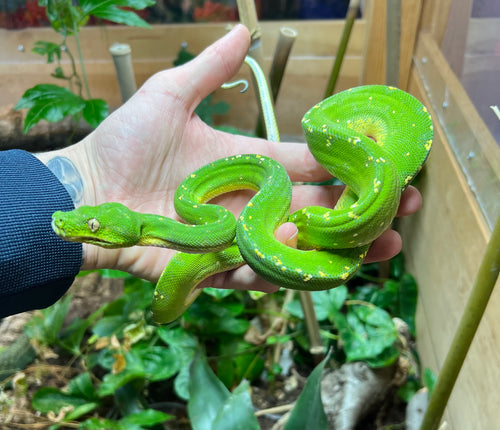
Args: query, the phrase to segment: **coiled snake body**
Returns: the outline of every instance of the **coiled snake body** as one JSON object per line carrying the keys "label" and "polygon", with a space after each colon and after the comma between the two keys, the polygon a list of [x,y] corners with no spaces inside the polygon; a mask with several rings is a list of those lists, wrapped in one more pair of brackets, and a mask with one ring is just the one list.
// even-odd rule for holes
{"label": "coiled snake body", "polygon": [[[178,187],[175,194],[175,210],[185,220],[185,224],[157,215],[137,213],[118,203],[107,203],[94,207],[82,206],[71,212],[53,214],[53,230],[64,240],[86,242],[110,248],[139,245],[169,247],[180,251],[169,262],[157,284],[152,305],[153,321],[166,324],[180,316],[201,291],[195,287],[210,275],[233,269],[245,263],[265,279],[281,287],[302,290],[321,290],[336,287],[351,278],[360,266],[372,241],[388,228],[397,210],[401,193],[421,169],[431,148],[433,130],[431,117],[425,107],[411,95],[392,87],[371,85],[354,88],[337,94],[318,103],[305,114],[302,123],[309,149],[317,161],[347,186],[335,208],[309,206],[289,214],[292,184],[284,168],[273,159],[257,154],[244,154],[227,157],[206,165],[191,174]],[[251,189],[257,191],[236,220],[226,208],[206,203],[219,194],[240,189]],[[271,102],[263,74],[255,61],[247,57],[259,87],[268,136],[272,140],[279,140]],[[287,220],[299,226],[298,249],[293,249],[274,239],[275,230]]]}

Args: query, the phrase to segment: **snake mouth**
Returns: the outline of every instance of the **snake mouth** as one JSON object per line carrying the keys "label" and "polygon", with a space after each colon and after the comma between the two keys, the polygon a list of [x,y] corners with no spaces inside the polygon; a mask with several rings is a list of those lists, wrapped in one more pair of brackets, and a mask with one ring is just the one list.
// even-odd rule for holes
{"label": "snake mouth", "polygon": [[100,246],[109,248],[115,246],[112,242],[99,238],[91,236],[85,236],[81,235],[77,236],[69,234],[63,227],[59,226],[56,220],[52,220],[52,228],[56,235],[62,239],[69,242],[74,242],[87,243]]}

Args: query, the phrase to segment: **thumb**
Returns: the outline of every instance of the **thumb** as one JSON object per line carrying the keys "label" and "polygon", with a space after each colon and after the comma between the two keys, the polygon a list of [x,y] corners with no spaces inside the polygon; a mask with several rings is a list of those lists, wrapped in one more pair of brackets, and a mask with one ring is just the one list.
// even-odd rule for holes
{"label": "thumb", "polygon": [[194,59],[179,68],[175,69],[178,74],[178,84],[180,98],[185,101],[188,106],[196,107],[201,101],[205,97],[220,87],[223,83],[228,81],[235,75],[242,63],[248,51],[250,42],[250,35],[248,30],[243,24],[237,24],[231,31],[208,47]]}

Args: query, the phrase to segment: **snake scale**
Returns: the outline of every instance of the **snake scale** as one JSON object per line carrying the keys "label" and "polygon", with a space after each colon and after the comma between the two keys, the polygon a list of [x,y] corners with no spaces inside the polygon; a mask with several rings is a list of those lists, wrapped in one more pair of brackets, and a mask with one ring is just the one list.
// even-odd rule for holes
{"label": "snake scale", "polygon": [[[372,241],[388,228],[396,213],[402,192],[422,168],[431,148],[433,133],[432,119],[427,110],[416,98],[394,87],[370,85],[353,88],[334,95],[313,106],[303,117],[302,125],[310,152],[326,170],[345,184],[346,188],[334,208],[310,206],[289,214],[292,184],[284,168],[276,161],[260,154],[243,154],[227,157],[205,165],[188,176],[177,188],[174,198],[175,210],[185,222],[179,222],[162,216],[135,212],[119,203],[105,203],[94,207],[82,206],[72,211],[53,213],[52,226],[57,235],[66,240],[85,242],[109,248],[127,247],[136,245],[168,247],[178,251],[165,268],[157,284],[152,304],[152,320],[160,324],[171,322],[180,316],[195,299],[201,290],[196,285],[211,275],[236,268],[245,263],[266,280],[281,287],[299,290],[325,290],[341,285],[353,276],[359,268]],[[250,56],[245,61],[253,71],[259,89],[268,139],[278,141],[279,137],[266,80],[259,66]],[[225,208],[207,202],[225,192],[250,188],[256,192],[237,219]],[[276,229],[287,220],[298,226],[298,249],[291,248],[277,241],[274,236]]]}

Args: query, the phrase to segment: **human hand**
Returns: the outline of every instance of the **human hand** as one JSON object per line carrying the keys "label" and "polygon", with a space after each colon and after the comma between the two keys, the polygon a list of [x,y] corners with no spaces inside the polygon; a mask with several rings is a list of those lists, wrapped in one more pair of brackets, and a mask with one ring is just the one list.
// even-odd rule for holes
{"label": "human hand", "polygon": [[[217,131],[202,122],[193,112],[201,100],[231,78],[241,65],[249,46],[249,34],[245,27],[237,25],[233,31],[209,47],[195,59],[186,65],[154,74],[130,100],[108,118],[91,134],[80,143],[58,152],[71,160],[82,177],[84,185],[83,196],[78,204],[94,205],[109,201],[120,202],[137,212],[152,213],[177,218],[173,205],[173,196],[176,188],[186,176],[201,166],[222,157],[244,153],[258,153],[276,159],[284,166],[293,181],[315,182],[327,179],[329,175],[314,159],[304,144],[290,143],[272,143],[265,140],[232,135]],[[84,261],[82,269],[116,268],[150,280],[157,280],[175,251],[160,248],[142,247],[106,249],[84,244]],[[308,205],[333,206],[342,191],[340,187],[322,187],[302,185],[293,188],[292,211]],[[261,279],[246,266],[234,271],[212,277],[210,286],[273,291],[277,289]],[[401,239],[395,231],[387,231],[373,244],[365,261],[376,261],[393,257],[401,248]],[[248,201],[249,192],[238,192],[218,197],[217,202],[237,214]],[[417,210],[420,205],[420,194],[412,187],[403,194],[399,214],[406,215]],[[277,238],[293,246],[296,227],[288,223],[278,229]]]}

